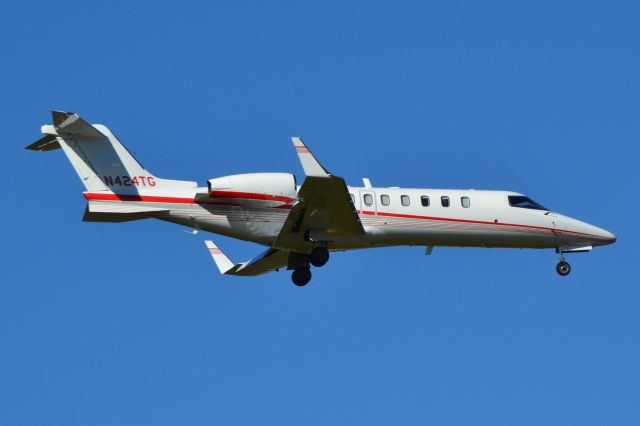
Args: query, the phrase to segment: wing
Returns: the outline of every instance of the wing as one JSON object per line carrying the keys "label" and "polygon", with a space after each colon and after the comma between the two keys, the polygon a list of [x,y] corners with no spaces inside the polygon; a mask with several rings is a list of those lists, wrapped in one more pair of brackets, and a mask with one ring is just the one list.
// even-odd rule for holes
{"label": "wing", "polygon": [[289,254],[288,252],[276,249],[270,248],[258,256],[246,262],[235,264],[211,241],[204,241],[214,261],[222,274],[245,276],[254,276],[278,270],[287,267]]}
{"label": "wing", "polygon": [[294,205],[281,230],[273,246],[282,249],[292,251],[308,252],[313,246],[313,242],[331,242],[337,238],[364,235],[365,233],[345,182],[342,178],[331,175],[316,159],[300,138],[292,138],[294,145],[306,174],[306,177],[298,192],[298,202]]}

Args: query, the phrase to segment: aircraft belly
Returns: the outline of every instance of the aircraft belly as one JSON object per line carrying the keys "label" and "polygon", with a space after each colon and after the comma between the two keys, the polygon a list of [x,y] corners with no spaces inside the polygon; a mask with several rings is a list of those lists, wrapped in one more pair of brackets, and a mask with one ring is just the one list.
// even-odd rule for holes
{"label": "aircraft belly", "polygon": [[224,206],[216,208],[209,206],[204,207],[196,205],[190,208],[175,209],[157,218],[209,232],[256,243],[270,245],[278,234],[286,217],[286,213],[274,212],[270,209],[249,210],[237,208],[231,208]]}

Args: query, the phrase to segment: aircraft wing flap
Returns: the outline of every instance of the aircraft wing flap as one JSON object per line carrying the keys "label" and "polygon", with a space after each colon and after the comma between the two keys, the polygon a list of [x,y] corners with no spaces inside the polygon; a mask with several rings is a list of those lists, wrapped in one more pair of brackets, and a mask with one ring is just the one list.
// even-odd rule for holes
{"label": "aircraft wing flap", "polygon": [[300,209],[305,209],[305,220],[302,227],[313,230],[323,230],[329,234],[337,236],[352,235],[361,235],[364,231],[344,179],[337,177],[324,178],[316,177],[307,177],[301,187],[298,195],[301,200]]}
{"label": "aircraft wing flap", "polygon": [[254,258],[246,262],[235,264],[211,241],[207,240],[205,243],[215,263],[222,274],[244,276],[255,276],[274,271],[287,267],[289,254],[287,251],[270,248]]}
{"label": "aircraft wing flap", "polygon": [[364,235],[365,232],[344,179],[332,175],[320,165],[312,154],[299,138],[292,138],[306,175],[305,179],[298,192],[298,201],[293,207],[274,243],[274,247],[294,251],[308,252],[316,241],[330,242],[333,238]]}

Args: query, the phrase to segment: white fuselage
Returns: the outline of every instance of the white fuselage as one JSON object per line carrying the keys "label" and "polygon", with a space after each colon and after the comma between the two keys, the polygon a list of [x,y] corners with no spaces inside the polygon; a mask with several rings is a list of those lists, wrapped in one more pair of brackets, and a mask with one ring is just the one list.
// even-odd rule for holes
{"label": "white fuselage", "polygon": [[410,245],[427,246],[427,254],[435,246],[530,248],[554,248],[561,256],[555,270],[563,277],[570,273],[570,265],[564,260],[563,253],[589,251],[594,246],[612,244],[616,236],[605,230],[550,211],[522,194],[503,191],[393,188],[374,188],[368,179],[363,179],[364,187],[349,187],[343,179],[329,172],[316,158],[299,136],[290,138],[306,177],[299,187],[293,173],[244,173],[209,179],[206,187],[199,187],[196,182],[161,178],[152,174],[141,165],[107,127],[88,123],[75,113],[54,110],[52,114],[53,123],[42,126],[42,137],[25,148],[36,151],[48,151],[62,149],[87,190],[84,195],[88,202],[83,218],[86,222],[117,222],[153,218],[268,246],[263,253],[247,262],[233,263],[213,241],[204,241],[221,274],[253,276],[284,268],[291,269],[294,285],[305,286],[311,278],[311,266],[322,267],[329,261],[330,252],[375,247]]}
{"label": "white fuselage", "polygon": [[[550,211],[510,206],[508,197],[522,194],[504,191],[349,187],[359,217],[366,232],[364,236],[337,239],[328,245],[332,251],[381,246],[407,245],[533,248],[583,247],[609,244],[615,241],[615,236],[604,229]],[[174,190],[169,196],[135,196],[127,198],[96,199],[90,191],[84,195],[90,202],[116,204],[129,208],[134,205],[168,210],[145,216],[152,217],[227,236],[272,246],[290,211],[290,206],[270,206],[258,199],[251,199],[251,194],[242,193],[237,196],[237,204],[232,197],[223,202],[201,196],[207,188],[188,190],[178,196]],[[429,197],[428,206],[423,205],[423,197]],[[448,197],[449,205],[443,202],[443,197]]]}

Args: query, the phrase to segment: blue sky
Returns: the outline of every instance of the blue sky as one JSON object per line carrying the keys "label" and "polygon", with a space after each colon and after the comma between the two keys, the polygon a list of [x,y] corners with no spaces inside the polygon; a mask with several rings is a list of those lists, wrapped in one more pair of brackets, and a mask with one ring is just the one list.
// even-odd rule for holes
{"label": "blue sky", "polygon": [[[388,2],[5,2],[0,6],[2,166],[4,231],[0,294],[0,425],[212,425],[441,424],[445,425],[640,424],[640,360],[637,263],[637,197],[640,124],[640,9],[635,3],[549,2]],[[328,169],[357,186],[365,175],[377,185],[519,190],[557,211],[614,231],[617,244],[569,257],[574,272],[564,279],[555,274],[556,255],[550,251],[436,248],[429,258],[421,248],[394,248],[337,254],[304,289],[293,287],[286,272],[250,279],[220,277],[202,242],[211,235],[189,236],[174,225],[152,221],[111,224],[82,223],[82,185],[61,152],[33,153],[22,148],[38,138],[51,109],[73,110],[91,121],[108,124],[154,175],[199,181],[239,172],[292,171],[303,177],[288,137],[301,135]],[[216,236],[216,240],[234,260],[247,260],[262,248]]]}

